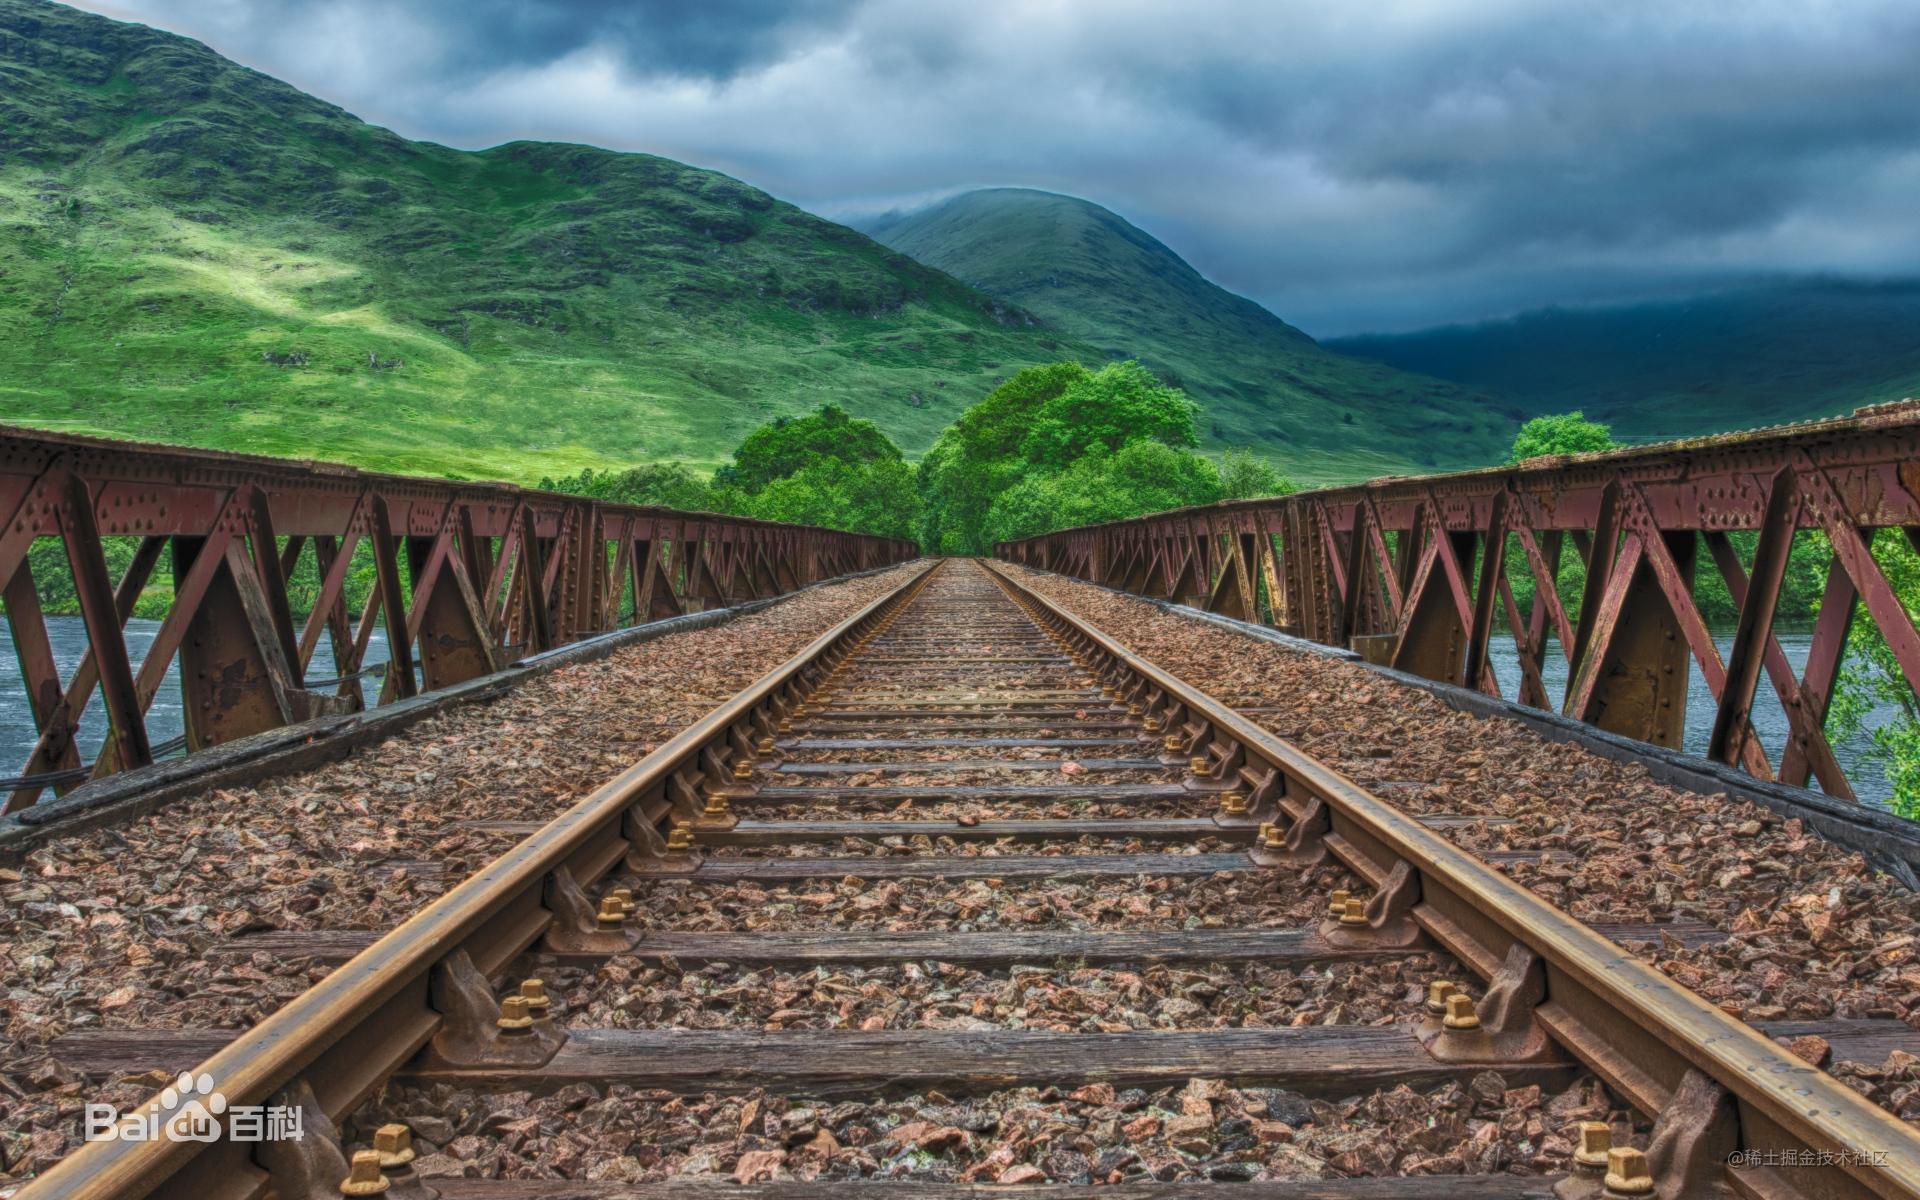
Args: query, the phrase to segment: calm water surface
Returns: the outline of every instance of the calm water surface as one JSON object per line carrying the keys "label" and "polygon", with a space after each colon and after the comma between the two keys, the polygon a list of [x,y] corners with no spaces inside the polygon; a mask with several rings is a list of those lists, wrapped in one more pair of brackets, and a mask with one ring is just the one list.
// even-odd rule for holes
{"label": "calm water surface", "polygon": [[[24,766],[37,738],[9,628],[0,621],[0,777],[11,778]],[[149,740],[156,745],[180,736],[185,730],[176,656],[147,713]],[[83,621],[77,616],[47,616],[46,621],[52,651],[64,682],[85,652],[88,644]],[[97,688],[82,721],[79,738],[83,758],[89,762],[96,755],[106,733],[106,716]],[[133,617],[127,624],[126,640],[135,671],[160,628],[159,621]],[[331,678],[334,673],[330,634],[322,633],[309,675],[314,678]],[[376,624],[363,666],[374,667],[389,660],[384,629]],[[359,681],[367,704],[374,704],[382,679],[377,675]]]}

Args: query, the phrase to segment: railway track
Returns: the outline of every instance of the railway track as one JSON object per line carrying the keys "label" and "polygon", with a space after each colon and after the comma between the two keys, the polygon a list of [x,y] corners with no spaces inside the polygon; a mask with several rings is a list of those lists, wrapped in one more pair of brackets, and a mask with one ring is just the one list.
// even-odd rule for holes
{"label": "railway track", "polygon": [[[760,1090],[822,1103],[884,1095],[959,1097],[1021,1087],[1123,1120],[1146,1110],[1114,1089],[1182,1096],[1178,1151],[1221,1181],[1248,1177],[1287,1120],[1228,1121],[1209,1080],[1297,1100],[1476,1085],[1491,1073],[1520,1093],[1598,1077],[1638,1120],[1584,1123],[1569,1175],[1411,1176],[1248,1186],[1323,1197],[1586,1196],[1920,1197],[1920,1136],[1774,1040],[1812,1025],[1745,1026],[1683,989],[1618,943],[1717,936],[1709,927],[1586,927],[1447,841],[1443,824],[1405,815],[989,567],[953,560],[931,567],[842,624],[389,934],[273,933],[244,936],[209,953],[337,960],[341,968],[250,1031],[90,1030],[62,1039],[62,1059],[104,1077],[151,1069],[209,1078],[230,1110],[263,1105],[304,1114],[298,1141],[113,1140],[89,1143],[21,1196],[333,1196],[379,1192],[481,1197],[631,1195],[655,1185],[419,1178],[404,1160],[399,1129],[374,1134],[356,1112],[385,1086],[462,1094],[594,1095],[642,1106],[653,1096]],[[1179,962],[1232,970],[1379,971],[1391,1020],[1352,1023],[1192,1020],[1178,1027],[1021,1028],[978,999],[971,1020],[932,1028],[865,1013],[859,993],[805,1001],[751,1027],[667,1029],[632,1021],[598,1028],[553,1002],[559,990],[585,997],[580,1012],[613,1011],[595,992],[609,963],[737,972],[739,994],[783,990],[797,974],[895,965],[996,975],[1015,994],[1052,977]],[[1913,1036],[1897,1021],[1820,1024],[1838,1057],[1881,1057]],[[802,1198],[832,1179],[838,1143],[801,1128],[793,1159],[820,1148],[820,1178],[740,1185]],[[945,1183],[874,1181],[832,1185],[954,1195],[977,1184],[1054,1178],[1031,1167]],[[1099,1156],[1069,1179],[1158,1187],[1149,1165]],[[1047,893],[1070,882],[1105,896],[1106,909],[1065,920]],[[674,928],[669,912],[726,910],[734,928]],[[174,1093],[145,1110],[163,1127],[193,1102]],[[936,1153],[969,1135],[936,1127],[919,1134]]]}

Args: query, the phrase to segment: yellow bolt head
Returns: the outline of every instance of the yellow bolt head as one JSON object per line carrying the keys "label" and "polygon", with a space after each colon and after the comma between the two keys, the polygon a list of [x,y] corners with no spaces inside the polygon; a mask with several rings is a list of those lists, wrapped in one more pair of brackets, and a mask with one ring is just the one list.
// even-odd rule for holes
{"label": "yellow bolt head", "polygon": [[369,1196],[383,1194],[390,1188],[390,1183],[381,1172],[380,1153],[375,1150],[360,1150],[353,1154],[350,1166],[350,1174],[340,1185],[341,1194],[347,1196]]}
{"label": "yellow bolt head", "polygon": [[1231,791],[1220,794],[1220,805],[1223,811],[1231,815],[1238,815],[1245,814],[1248,810],[1248,800],[1246,794],[1236,791]]}
{"label": "yellow bolt head", "polygon": [[500,1029],[509,1031],[529,1029],[532,1025],[533,1020],[525,998],[517,994],[508,996],[501,1002],[500,1013],[496,1023]]}
{"label": "yellow bolt head", "polygon": [[1339,918],[1339,923],[1344,926],[1362,926],[1367,924],[1366,910],[1366,901],[1356,897],[1349,897]]}
{"label": "yellow bolt head", "polygon": [[[551,1000],[545,989],[543,980],[536,978],[522,980],[520,987],[520,995],[531,1011],[538,1015],[551,1006]],[[603,900],[603,906],[607,903]]]}
{"label": "yellow bolt head", "polygon": [[1350,895],[1349,891],[1342,889],[1336,889],[1330,895],[1329,900],[1328,917],[1336,919],[1343,916],[1346,910],[1346,903]]}
{"label": "yellow bolt head", "polygon": [[1193,756],[1190,760],[1190,770],[1193,775],[1204,778],[1212,775],[1212,768],[1210,760],[1204,756]]}
{"label": "yellow bolt head", "polygon": [[1644,1151],[1631,1147],[1614,1147],[1609,1150],[1604,1186],[1609,1191],[1628,1196],[1652,1195],[1655,1184]]}
{"label": "yellow bolt head", "polygon": [[1429,1012],[1437,1016],[1445,1016],[1448,998],[1458,990],[1453,981],[1442,979],[1434,979],[1429,984],[1426,1007]]}
{"label": "yellow bolt head", "polygon": [[1258,830],[1258,837],[1260,845],[1269,849],[1279,849],[1285,847],[1284,839],[1276,823],[1270,822],[1262,824]]}
{"label": "yellow bolt head", "polygon": [[403,1167],[415,1160],[416,1153],[412,1147],[410,1129],[406,1124],[395,1123],[382,1126],[375,1132],[374,1149],[378,1157],[379,1166],[384,1169]]}
{"label": "yellow bolt head", "polygon": [[1611,1128],[1607,1123],[1598,1121],[1586,1121],[1579,1123],[1580,1144],[1574,1155],[1574,1160],[1577,1165],[1603,1170],[1607,1165],[1611,1148]]}
{"label": "yellow bolt head", "polygon": [[1447,1029],[1469,1030],[1478,1028],[1480,1024],[1472,999],[1463,993],[1455,992],[1448,996],[1443,1024]]}

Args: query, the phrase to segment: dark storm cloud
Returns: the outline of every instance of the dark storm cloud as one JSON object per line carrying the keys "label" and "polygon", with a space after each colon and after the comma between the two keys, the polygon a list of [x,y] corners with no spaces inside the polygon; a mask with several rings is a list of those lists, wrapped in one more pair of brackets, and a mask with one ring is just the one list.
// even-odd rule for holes
{"label": "dark storm cloud", "polygon": [[133,17],[201,36],[223,51],[411,135],[474,146],[530,135],[650,150],[729,171],[830,216],[885,209],[973,186],[1013,183],[1085,195],[1137,221],[1218,280],[1316,332],[1399,326],[1804,271],[1869,277],[1920,272],[1920,7],[1907,0],[1788,2],[1385,0],[1367,6],[1232,0],[1192,5],[1130,0],[875,0],[658,4],[421,0],[121,0]]}

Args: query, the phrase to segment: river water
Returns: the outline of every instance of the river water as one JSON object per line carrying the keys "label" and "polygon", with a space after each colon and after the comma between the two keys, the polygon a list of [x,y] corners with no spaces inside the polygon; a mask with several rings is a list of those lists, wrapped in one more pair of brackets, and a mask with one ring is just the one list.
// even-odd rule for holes
{"label": "river water", "polygon": [[[0,774],[9,775],[19,769],[33,748],[36,735],[9,632],[0,621]],[[1885,806],[1891,790],[1879,764],[1870,759],[1865,738],[1857,738],[1834,747],[1860,798]],[[184,732],[177,658],[148,713],[149,736],[156,745]],[[83,622],[76,616],[49,616],[46,621],[53,652],[64,676],[76,665],[87,645]],[[1752,719],[1771,760],[1777,763],[1788,732],[1784,715],[1764,677]],[[1692,671],[1685,747],[1693,753],[1703,753],[1715,713],[1712,699],[1697,669]],[[1503,696],[1517,697],[1522,673],[1511,637],[1504,634],[1494,637],[1491,655]],[[80,740],[84,756],[91,761],[105,735],[105,712],[96,693],[82,725]],[[136,618],[128,622],[128,648],[136,667],[159,628],[158,621]],[[1811,639],[1806,632],[1780,632],[1783,650],[1797,672],[1804,666]],[[1545,677],[1550,696],[1562,696],[1566,681],[1566,665],[1550,642]],[[375,626],[364,666],[372,667],[388,660],[384,629]],[[324,634],[313,660],[316,676],[332,675],[330,642]],[[368,705],[374,703],[382,679],[377,675],[360,680]],[[1731,634],[1719,636],[1723,658],[1730,651]],[[1890,709],[1877,715],[1886,720],[1894,715]]]}
{"label": "river water", "polygon": [[[11,778],[24,766],[37,737],[9,627],[0,621],[0,777]],[[181,736],[185,729],[176,655],[147,713],[149,740],[156,745]],[[78,616],[47,616],[46,621],[51,648],[64,682],[83,656],[88,644],[84,624]],[[106,716],[97,688],[82,722],[78,739],[84,760],[90,762],[97,753],[106,733]],[[133,618],[127,622],[126,643],[136,671],[161,624],[156,620]],[[334,674],[330,634],[322,633],[309,676],[326,679]],[[386,662],[389,657],[384,627],[374,626],[363,666],[372,667]],[[359,680],[365,702],[370,706],[376,701],[383,677],[377,674]]]}

